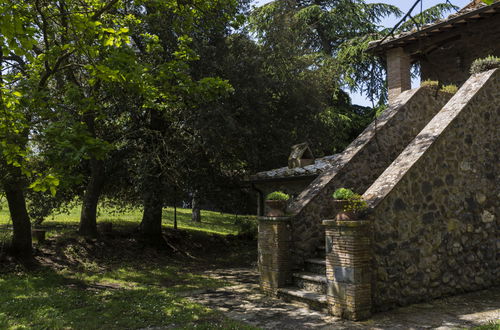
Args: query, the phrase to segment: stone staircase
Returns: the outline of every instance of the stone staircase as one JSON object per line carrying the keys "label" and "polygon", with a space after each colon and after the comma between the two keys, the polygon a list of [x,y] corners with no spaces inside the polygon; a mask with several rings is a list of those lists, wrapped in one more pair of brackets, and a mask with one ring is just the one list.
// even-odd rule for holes
{"label": "stone staircase", "polygon": [[316,255],[314,258],[306,259],[304,264],[304,268],[302,271],[293,273],[293,285],[291,286],[278,289],[278,297],[288,302],[292,302],[307,305],[309,308],[327,313],[328,312],[327,299],[326,295],[327,291],[326,265],[325,258],[325,250],[324,245],[317,248]]}

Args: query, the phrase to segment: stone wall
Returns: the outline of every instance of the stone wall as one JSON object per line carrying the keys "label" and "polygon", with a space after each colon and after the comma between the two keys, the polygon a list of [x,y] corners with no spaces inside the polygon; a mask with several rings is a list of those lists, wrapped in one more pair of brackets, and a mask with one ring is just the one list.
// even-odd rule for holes
{"label": "stone wall", "polygon": [[492,70],[471,77],[443,109],[437,114],[404,151],[363,195],[374,209],[369,219],[373,222],[374,275],[372,289],[374,307],[378,310],[471,290],[476,290],[500,283],[500,126],[500,70]]}
{"label": "stone wall", "polygon": [[470,76],[469,70],[472,63],[475,59],[485,57],[489,55],[500,56],[500,19],[498,14],[490,17],[456,28],[457,32],[448,32],[448,41],[435,42],[439,46],[429,51],[426,56],[420,59],[422,80],[430,79],[439,81],[444,84],[454,84],[460,87]]}
{"label": "stone wall", "polygon": [[330,204],[332,191],[340,187],[348,187],[359,193],[363,193],[399,154],[427,123],[442,107],[449,99],[451,95],[438,93],[431,87],[423,87],[403,92],[383,113],[379,118],[369,125],[365,131],[354,141],[347,148],[336,160],[330,169],[326,170],[315,179],[290,205],[289,210],[293,215],[292,226],[294,260],[298,265],[306,258],[310,256],[312,251],[324,241],[324,231],[321,225],[321,221],[332,217],[332,210],[326,206]]}

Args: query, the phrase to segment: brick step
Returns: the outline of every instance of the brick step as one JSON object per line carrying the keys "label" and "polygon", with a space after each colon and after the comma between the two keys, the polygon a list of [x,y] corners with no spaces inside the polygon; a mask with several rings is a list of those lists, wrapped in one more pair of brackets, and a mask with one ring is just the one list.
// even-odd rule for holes
{"label": "brick step", "polygon": [[284,301],[298,303],[302,305],[306,305],[309,309],[317,310],[323,312],[328,313],[327,298],[325,294],[322,294],[311,292],[294,287],[287,287],[278,289],[278,297],[284,300]]}
{"label": "brick step", "polygon": [[323,274],[310,273],[306,272],[302,272],[300,273],[293,273],[293,283],[299,288],[308,291],[321,294],[327,294],[327,277]]}
{"label": "brick step", "polygon": [[326,274],[326,260],[323,258],[312,258],[310,259],[306,259],[305,262],[305,270],[308,272],[319,274]]}

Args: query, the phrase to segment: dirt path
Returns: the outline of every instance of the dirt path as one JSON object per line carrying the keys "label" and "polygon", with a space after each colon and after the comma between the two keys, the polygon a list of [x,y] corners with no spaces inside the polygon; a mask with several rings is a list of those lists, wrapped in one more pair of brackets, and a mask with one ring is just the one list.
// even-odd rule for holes
{"label": "dirt path", "polygon": [[230,286],[211,291],[207,291],[190,297],[194,301],[201,303],[223,312],[230,318],[245,322],[252,325],[266,329],[455,329],[468,328],[483,324],[500,319],[500,288],[494,288],[489,290],[436,300],[426,303],[417,304],[382,313],[374,314],[370,320],[362,322],[351,322],[317,312],[311,311],[299,305],[292,304],[264,296],[258,291],[258,275],[255,270],[243,268],[207,271],[203,274],[231,282]]}

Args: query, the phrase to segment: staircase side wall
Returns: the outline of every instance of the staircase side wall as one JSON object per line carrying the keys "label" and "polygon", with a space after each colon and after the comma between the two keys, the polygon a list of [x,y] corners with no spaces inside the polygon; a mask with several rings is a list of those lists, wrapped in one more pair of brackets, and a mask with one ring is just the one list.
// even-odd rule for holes
{"label": "staircase side wall", "polygon": [[330,169],[324,172],[318,177],[297,197],[289,208],[290,213],[294,215],[292,223],[293,229],[292,235],[294,259],[299,265],[324,239],[324,230],[321,225],[321,221],[332,217],[332,211],[329,207],[333,191],[340,187],[348,187],[359,193],[364,192],[373,182],[402,151],[408,144],[449,99],[452,95],[439,93],[431,87],[420,87],[420,88],[404,92],[399,96],[391,106],[347,147]]}
{"label": "staircase side wall", "polygon": [[500,283],[500,87],[500,70],[491,70],[471,77],[447,104],[429,123],[403,152],[366,192],[364,196],[373,208],[370,218],[373,222],[374,275],[372,289],[374,308],[380,310],[424,300],[488,287]]}

